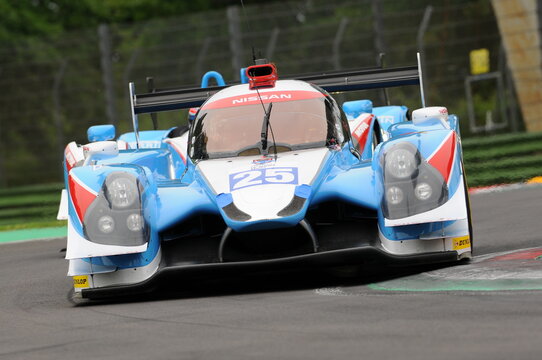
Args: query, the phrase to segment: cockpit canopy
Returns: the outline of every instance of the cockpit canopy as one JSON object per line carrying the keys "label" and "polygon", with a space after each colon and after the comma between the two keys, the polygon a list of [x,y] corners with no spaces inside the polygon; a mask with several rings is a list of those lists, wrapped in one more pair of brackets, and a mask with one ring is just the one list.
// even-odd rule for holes
{"label": "cockpit canopy", "polygon": [[[228,96],[215,95],[218,99],[211,98],[200,110],[196,119],[192,124],[190,134],[189,153],[192,159],[197,160],[243,156],[251,156],[263,154],[261,140],[262,127],[264,116],[271,102],[273,103],[269,118],[268,153],[291,151],[335,145],[342,145],[348,138],[348,125],[335,101],[323,90],[302,82],[304,90],[283,90],[275,88],[270,91],[247,91],[242,91],[242,95]],[[294,83],[299,88],[299,81],[283,80],[276,83]]]}

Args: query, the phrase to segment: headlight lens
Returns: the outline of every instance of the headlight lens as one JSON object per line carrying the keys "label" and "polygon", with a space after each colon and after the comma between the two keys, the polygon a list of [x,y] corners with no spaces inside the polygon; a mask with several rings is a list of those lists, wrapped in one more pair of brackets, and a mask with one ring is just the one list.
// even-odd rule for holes
{"label": "headlight lens", "polygon": [[401,148],[399,148],[392,151],[386,155],[386,161],[385,166],[386,172],[399,179],[409,178],[414,173],[417,168],[417,163],[415,154],[408,150]]}
{"label": "headlight lens", "polygon": [[402,202],[404,197],[403,192],[399,187],[393,186],[387,190],[386,194],[388,202],[394,205],[400,204]]}
{"label": "headlight lens", "polygon": [[108,174],[96,199],[91,203],[86,212],[83,221],[83,228],[86,238],[95,243],[107,245],[130,246],[141,245],[149,241],[149,230],[143,212],[144,183],[140,181],[147,181],[143,175],[139,177],[128,171],[115,171]]}
{"label": "headlight lens", "polygon": [[144,222],[143,221],[143,217],[139,214],[132,214],[128,216],[127,221],[127,226],[130,231],[137,232],[142,230]]}
{"label": "headlight lens", "polygon": [[414,195],[415,193],[416,198],[423,201],[427,200],[432,197],[431,196],[433,192],[431,186],[428,184],[424,182],[418,184],[415,188]]}
{"label": "headlight lens", "polygon": [[399,219],[429,211],[445,203],[448,199],[448,187],[441,173],[434,167],[425,161],[417,147],[412,143],[404,141],[398,141],[387,147],[381,158],[383,189],[381,209],[385,218],[390,219]]}
{"label": "headlight lens", "polygon": [[98,228],[101,232],[105,234],[109,234],[113,232],[115,228],[115,223],[112,217],[110,216],[103,216],[99,218],[98,223]]}
{"label": "headlight lens", "polygon": [[128,178],[124,177],[118,177],[110,182],[107,187],[107,194],[114,207],[119,208],[126,208],[134,204],[135,201],[138,197],[138,190],[135,183]]}

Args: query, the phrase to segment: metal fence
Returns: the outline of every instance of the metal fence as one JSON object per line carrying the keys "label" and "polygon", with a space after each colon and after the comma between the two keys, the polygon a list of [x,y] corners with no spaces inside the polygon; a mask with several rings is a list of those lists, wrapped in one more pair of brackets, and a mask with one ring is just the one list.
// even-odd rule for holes
{"label": "metal fence", "polygon": [[[0,88],[4,90],[0,100],[0,187],[61,180],[62,149],[68,141],[86,142],[86,129],[94,124],[114,123],[120,133],[130,129],[127,83],[134,80],[138,92],[146,90],[145,77],[152,76],[158,89],[183,85],[199,85],[202,75],[209,70],[220,71],[227,82],[239,79],[239,68],[252,64],[252,51],[275,62],[281,75],[376,66],[380,53],[385,53],[385,67],[415,64],[418,49],[423,53],[428,105],[444,105],[462,118],[462,129],[467,137],[471,129],[478,131],[492,131],[499,128],[491,124],[503,123],[501,131],[516,130],[521,127],[514,104],[513,88],[510,83],[495,17],[489,0],[412,0],[399,2],[395,0],[351,0],[345,1],[308,0],[236,7],[126,25],[103,25],[96,29],[74,32],[57,38],[31,39],[14,47],[0,49]],[[466,81],[469,75],[469,51],[485,47],[490,51],[491,69],[502,79],[500,89],[494,81]],[[413,108],[420,106],[418,89],[390,90],[392,102],[405,104]],[[183,114],[175,113],[159,119],[163,127],[176,126],[186,121]],[[377,105],[384,103],[381,92],[373,91],[354,96],[369,98]],[[475,104],[470,115],[476,129],[469,125],[469,103]]]}

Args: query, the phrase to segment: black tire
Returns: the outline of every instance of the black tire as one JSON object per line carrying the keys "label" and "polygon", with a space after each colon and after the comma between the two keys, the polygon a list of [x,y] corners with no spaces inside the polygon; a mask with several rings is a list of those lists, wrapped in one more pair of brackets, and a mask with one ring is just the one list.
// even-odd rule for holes
{"label": "black tire", "polygon": [[463,178],[465,195],[465,199],[467,211],[467,217],[468,223],[469,233],[471,248],[471,255],[475,254],[474,253],[474,244],[473,239],[474,241],[473,232],[472,217],[471,213],[470,196],[468,191],[468,187],[464,166],[462,161],[461,164],[463,172]]}

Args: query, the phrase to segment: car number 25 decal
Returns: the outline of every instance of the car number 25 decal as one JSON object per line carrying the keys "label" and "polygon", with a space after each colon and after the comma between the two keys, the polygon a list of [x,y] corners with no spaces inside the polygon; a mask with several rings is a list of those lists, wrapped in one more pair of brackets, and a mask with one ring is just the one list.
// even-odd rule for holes
{"label": "car number 25 decal", "polygon": [[271,184],[291,184],[298,185],[298,168],[294,167],[275,167],[273,168],[264,168],[234,173],[229,175],[230,191],[238,190],[244,188],[252,186]]}

